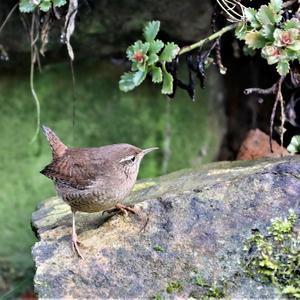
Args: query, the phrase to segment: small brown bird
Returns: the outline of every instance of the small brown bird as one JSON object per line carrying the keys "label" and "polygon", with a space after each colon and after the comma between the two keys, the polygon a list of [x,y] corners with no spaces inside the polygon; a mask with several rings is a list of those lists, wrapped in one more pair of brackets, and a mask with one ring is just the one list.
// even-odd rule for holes
{"label": "small brown bird", "polygon": [[63,144],[53,131],[45,126],[42,126],[44,134],[46,135],[52,150],[53,161],[41,171],[42,174],[53,180],[58,194],[64,201],[70,205],[72,212],[72,248],[82,259],[83,257],[78,246],[80,243],[77,238],[75,223],[75,214],[77,211],[88,212],[111,211],[115,208],[124,212],[128,211],[135,212],[135,210],[122,204],[125,197],[129,195],[136,181],[140,164],[145,154],[157,149],[156,147],[143,150],[130,144],[116,144],[104,146],[97,148],[69,148]]}

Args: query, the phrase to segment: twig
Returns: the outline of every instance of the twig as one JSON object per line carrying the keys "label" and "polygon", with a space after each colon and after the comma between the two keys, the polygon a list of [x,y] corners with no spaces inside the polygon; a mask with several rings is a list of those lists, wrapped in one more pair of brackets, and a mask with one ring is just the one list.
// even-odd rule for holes
{"label": "twig", "polygon": [[40,127],[40,105],[39,100],[34,87],[34,77],[35,55],[34,53],[32,60],[31,59],[30,76],[30,87],[32,95],[35,101],[36,109],[36,129],[33,137],[30,142],[31,143],[33,143],[36,139],[39,133]]}
{"label": "twig", "polygon": [[76,99],[77,101],[76,92],[76,88],[75,90],[76,84],[74,68],[73,61],[70,57],[70,66],[72,81],[73,100],[72,103],[72,133],[73,145],[75,142],[75,128],[76,110]]}
{"label": "twig", "polygon": [[74,53],[71,45],[70,42],[71,37],[75,29],[75,20],[78,9],[78,0],[70,0],[67,14],[65,18],[65,29],[64,27],[66,42],[67,48],[69,56],[71,60],[74,60]]}
{"label": "twig", "polygon": [[[215,0],[217,1],[217,2],[225,13],[230,17],[232,21],[237,22],[241,20],[242,16],[235,11],[234,12],[235,5],[231,7],[228,5],[226,1]],[[224,4],[225,6],[225,7],[223,6]]]}
{"label": "twig", "polygon": [[282,89],[281,91],[282,85],[282,83],[285,77],[286,76],[281,76],[279,80],[276,84],[276,91],[277,89],[276,98],[273,107],[270,122],[270,132],[269,139],[270,149],[273,154],[272,141],[273,130],[275,115],[277,106],[279,101],[280,101],[281,105],[281,131],[280,135],[281,141],[281,149],[283,146],[283,131],[284,119],[283,102]]}
{"label": "twig", "polygon": [[244,90],[244,94],[247,95],[249,95],[253,93],[263,95],[275,94],[277,92],[277,88],[278,82],[277,82],[270,87],[265,89],[259,88],[249,88]]}
{"label": "twig", "polygon": [[219,69],[220,74],[224,75],[225,73],[226,75],[227,69],[224,65],[223,66],[221,52],[220,39],[218,39],[216,43],[215,49],[216,53],[216,63]]}
{"label": "twig", "polygon": [[19,3],[16,3],[10,11],[6,17],[0,28],[0,35],[2,31],[8,21],[15,10],[18,6]]}
{"label": "twig", "polygon": [[165,119],[166,123],[164,131],[164,140],[163,145],[164,143],[163,152],[162,172],[162,174],[166,174],[168,170],[169,163],[171,156],[172,152],[171,149],[172,133],[172,129],[170,119],[171,111],[170,113],[171,107],[169,99],[166,103],[166,115]]}
{"label": "twig", "polygon": [[239,25],[239,23],[235,23],[224,27],[220,30],[205,38],[191,45],[181,48],[181,49],[178,54],[179,55],[181,55],[191,51],[201,46],[205,43],[211,41],[212,41],[220,37],[225,33],[235,28]]}
{"label": "twig", "polygon": [[[222,63],[221,49],[220,38],[216,39],[216,40],[214,48],[215,48],[216,63],[219,69],[219,72],[222,74],[226,74],[227,70],[227,69]],[[217,16],[216,9],[215,9],[212,17],[211,24],[211,25],[213,32],[216,32],[216,27],[217,29],[216,22]]]}
{"label": "twig", "polygon": [[281,122],[280,131],[281,153],[282,155],[283,149],[283,142],[284,130],[285,130],[284,126],[285,118],[284,105],[284,101],[281,90],[281,86],[280,84],[280,89],[279,93],[280,93],[279,97],[281,112]]}
{"label": "twig", "polygon": [[273,154],[272,141],[272,139],[274,123],[275,116],[278,103],[279,102],[280,102],[281,112],[281,130],[280,134],[281,146],[281,150],[283,146],[284,122],[285,122],[284,107],[284,103],[281,89],[282,87],[282,83],[285,77],[286,76],[281,76],[279,80],[270,87],[265,89],[259,88],[249,88],[244,90],[244,94],[248,95],[253,94],[265,95],[276,94],[275,102],[274,103],[270,120],[270,131],[269,140],[270,150]]}
{"label": "twig", "polygon": [[292,5],[296,2],[298,1],[296,0],[289,0],[291,1],[287,1],[282,4],[282,7],[285,8],[286,8]]}
{"label": "twig", "polygon": [[39,133],[40,127],[40,103],[34,87],[34,68],[37,56],[37,51],[34,40],[35,22],[35,15],[33,12],[32,17],[32,21],[30,33],[31,49],[31,58],[30,77],[30,86],[31,92],[35,102],[36,107],[36,111],[37,117],[35,134],[34,135],[30,142],[31,143],[33,143],[36,139]]}

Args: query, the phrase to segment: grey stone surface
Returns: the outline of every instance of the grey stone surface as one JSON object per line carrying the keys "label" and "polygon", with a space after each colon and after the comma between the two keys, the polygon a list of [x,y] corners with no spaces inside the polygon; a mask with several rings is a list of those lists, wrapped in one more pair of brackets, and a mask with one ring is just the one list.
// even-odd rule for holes
{"label": "grey stone surface", "polygon": [[[288,209],[293,208],[299,217],[300,211],[300,157],[287,157],[282,159],[246,162],[225,162],[210,164],[197,169],[182,170],[162,177],[139,182],[131,196],[127,199],[128,203],[136,203],[136,208],[140,209],[142,217],[115,215],[111,217],[99,214],[78,214],[77,223],[79,238],[83,243],[82,250],[86,260],[77,258],[70,248],[71,212],[67,205],[57,198],[51,198],[42,203],[33,215],[33,225],[37,231],[39,238],[32,251],[37,268],[34,282],[36,291],[40,298],[72,297],[77,298],[151,298],[158,294],[168,298],[180,297],[187,298],[192,295],[201,298],[204,290],[195,283],[195,277],[198,273],[210,284],[215,282],[224,286],[225,296],[231,298],[273,298],[277,295],[272,286],[263,286],[258,282],[247,277],[241,266],[244,242],[251,236],[251,229],[258,229],[264,233],[272,218],[279,216],[283,217],[288,215]],[[169,295],[165,288],[173,282],[180,282],[183,288]]]}

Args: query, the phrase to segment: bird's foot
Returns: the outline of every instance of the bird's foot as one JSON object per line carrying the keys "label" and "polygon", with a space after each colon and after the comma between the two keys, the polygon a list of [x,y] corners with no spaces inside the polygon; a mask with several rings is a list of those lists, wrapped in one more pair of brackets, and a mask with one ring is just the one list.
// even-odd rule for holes
{"label": "bird's foot", "polygon": [[79,245],[82,244],[78,239],[76,234],[72,234],[72,249],[81,259],[85,259],[84,258],[79,248]]}
{"label": "bird's foot", "polygon": [[128,214],[128,212],[130,212],[134,214],[138,215],[141,213],[138,210],[132,207],[121,204],[117,204],[116,203],[115,208],[103,211],[102,214],[107,213],[116,213],[121,212],[123,214],[127,216]]}
{"label": "bird's foot", "polygon": [[115,208],[121,212],[122,214],[127,215],[129,211],[130,212],[133,214],[139,215],[140,214],[138,210],[132,207],[120,204],[116,204]]}

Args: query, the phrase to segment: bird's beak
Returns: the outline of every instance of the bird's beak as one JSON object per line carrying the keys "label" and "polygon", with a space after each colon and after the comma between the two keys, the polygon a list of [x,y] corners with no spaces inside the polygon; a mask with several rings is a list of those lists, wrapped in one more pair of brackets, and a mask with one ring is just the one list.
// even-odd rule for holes
{"label": "bird's beak", "polygon": [[143,155],[144,155],[160,148],[156,147],[152,147],[154,148],[149,148],[142,150]]}

